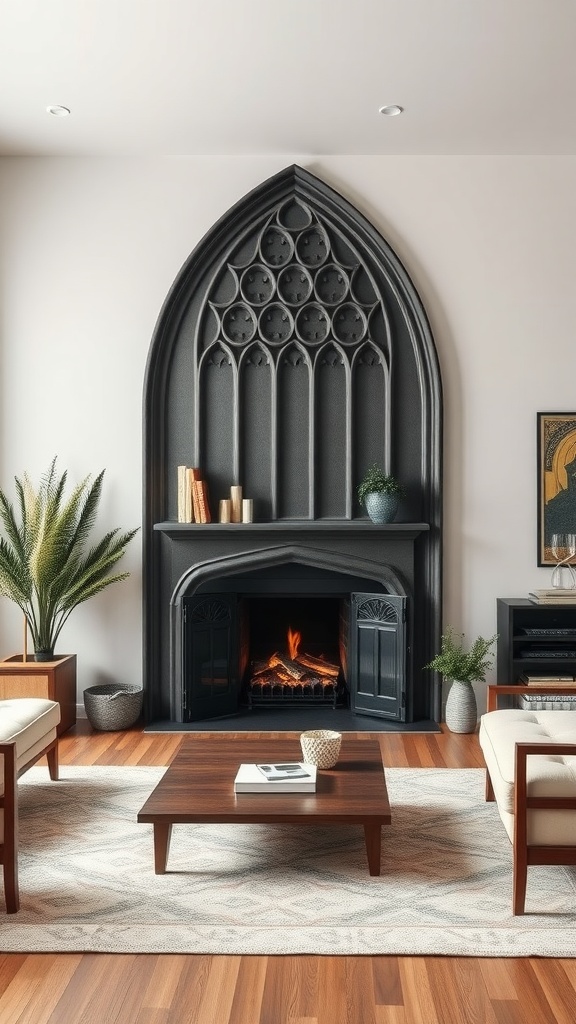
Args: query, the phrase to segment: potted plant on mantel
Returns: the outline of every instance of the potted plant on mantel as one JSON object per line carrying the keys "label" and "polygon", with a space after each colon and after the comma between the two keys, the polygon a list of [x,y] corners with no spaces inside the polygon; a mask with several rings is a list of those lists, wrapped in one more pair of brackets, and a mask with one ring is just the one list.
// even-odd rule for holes
{"label": "potted plant on mantel", "polygon": [[0,538],[0,594],[15,602],[23,611],[38,661],[53,661],[56,642],[65,623],[74,608],[113,583],[127,578],[130,573],[111,574],[111,570],[123,555],[127,545],[138,530],[120,532],[119,528],[110,531],[94,546],[86,550],[87,541],[93,527],[101,495],[104,470],[92,481],[88,476],[65,498],[66,472],[58,476],[55,457],[36,491],[26,473],[21,480],[16,476],[17,512],[0,489],[0,519],[6,536]]}
{"label": "potted plant on mantel", "polygon": [[377,464],[373,464],[367,471],[357,490],[358,498],[361,504],[364,505],[372,522],[379,524],[389,523],[393,521],[398,511],[400,497],[404,494],[404,489],[393,475],[385,473]]}
{"label": "potted plant on mantel", "polygon": [[491,668],[492,660],[489,654],[499,635],[486,639],[481,636],[476,638],[469,650],[464,649],[465,634],[454,631],[451,627],[447,627],[446,633],[441,636],[441,652],[424,668],[430,668],[440,673],[446,681],[451,681],[451,686],[447,697],[445,714],[447,727],[454,733],[470,733],[475,731],[477,720],[477,705],[472,683],[485,681],[487,671]]}

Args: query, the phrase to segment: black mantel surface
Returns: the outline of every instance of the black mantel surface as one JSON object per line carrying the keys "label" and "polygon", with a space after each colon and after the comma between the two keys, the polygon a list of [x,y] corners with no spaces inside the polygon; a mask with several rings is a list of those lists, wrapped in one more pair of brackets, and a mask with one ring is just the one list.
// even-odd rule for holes
{"label": "black mantel surface", "polygon": [[405,534],[413,536],[430,529],[429,523],[413,522],[382,524],[376,524],[368,519],[358,519],[354,520],[278,520],[269,522],[192,524],[170,521],[153,524],[155,530],[174,536],[184,533],[192,534],[201,531],[212,531],[279,532],[288,531],[313,533],[340,532],[344,533],[357,532],[381,532],[385,534]]}

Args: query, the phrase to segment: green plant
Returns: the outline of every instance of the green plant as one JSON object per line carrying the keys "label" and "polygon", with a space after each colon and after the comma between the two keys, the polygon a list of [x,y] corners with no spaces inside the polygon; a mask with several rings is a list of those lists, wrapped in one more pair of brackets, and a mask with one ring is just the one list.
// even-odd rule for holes
{"label": "green plant", "polygon": [[363,479],[357,489],[358,498],[361,504],[365,504],[366,496],[370,493],[378,493],[382,492],[391,495],[396,495],[400,496],[404,493],[404,489],[400,483],[391,475],[384,472],[377,464],[373,464],[367,471]]}
{"label": "green plant", "polygon": [[447,627],[447,632],[441,636],[441,652],[424,668],[430,668],[440,673],[447,679],[466,682],[485,681],[486,674],[492,664],[492,659],[489,655],[492,648],[498,637],[497,633],[488,640],[479,635],[468,651],[464,649],[465,634],[455,632],[451,627]]}
{"label": "green plant", "polygon": [[15,602],[23,611],[27,619],[35,651],[52,653],[61,630],[72,610],[113,583],[127,578],[130,573],[110,574],[137,530],[122,532],[118,529],[110,531],[94,546],[86,550],[86,544],[94,523],[100,499],[104,470],[92,481],[89,475],[65,498],[66,472],[58,476],[55,457],[36,490],[25,473],[21,480],[16,476],[17,512],[0,489],[0,518],[6,537],[0,537],[0,594]]}

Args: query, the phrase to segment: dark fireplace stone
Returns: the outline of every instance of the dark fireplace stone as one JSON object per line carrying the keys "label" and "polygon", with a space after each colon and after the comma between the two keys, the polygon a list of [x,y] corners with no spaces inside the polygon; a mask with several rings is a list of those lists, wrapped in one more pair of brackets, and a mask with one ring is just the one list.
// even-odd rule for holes
{"label": "dark fireplace stone", "polygon": [[[250,601],[335,601],[338,607],[338,647],[347,649],[340,683],[360,713],[407,722],[440,716],[440,694],[432,674],[422,668],[434,655],[440,635],[442,534],[441,525],[441,381],[434,344],[423,306],[405,268],[373,226],[339,194],[300,167],[289,167],[241,200],[204,238],[180,272],[162,310],[151,346],[145,385],[144,670],[146,719],[180,723],[215,713],[190,700],[194,674],[214,693],[230,689],[217,714],[233,714],[242,700],[250,670],[246,631],[254,614]],[[177,471],[183,464],[198,467],[208,484],[212,518],[234,484],[255,502],[253,524],[177,523]],[[374,526],[355,500],[357,484],[373,461],[398,476],[406,490],[395,524]],[[372,680],[365,668],[372,658],[375,667]]]}

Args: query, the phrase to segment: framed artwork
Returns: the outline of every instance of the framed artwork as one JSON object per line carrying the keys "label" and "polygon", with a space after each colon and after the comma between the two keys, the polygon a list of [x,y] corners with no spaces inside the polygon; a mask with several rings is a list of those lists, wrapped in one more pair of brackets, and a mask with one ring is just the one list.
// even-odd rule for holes
{"label": "framed artwork", "polygon": [[538,566],[555,566],[559,560],[552,547],[552,535],[557,534],[576,533],[576,413],[538,412],[537,417],[538,502]]}

